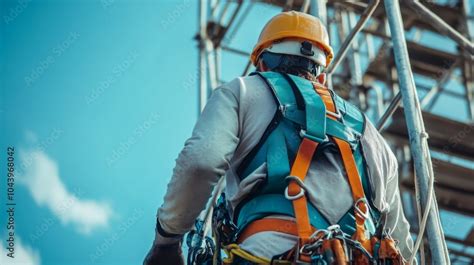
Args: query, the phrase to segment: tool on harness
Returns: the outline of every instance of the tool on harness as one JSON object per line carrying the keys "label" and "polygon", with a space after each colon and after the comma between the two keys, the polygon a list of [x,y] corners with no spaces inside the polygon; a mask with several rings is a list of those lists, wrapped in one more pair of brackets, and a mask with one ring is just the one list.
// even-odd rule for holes
{"label": "tool on harness", "polygon": [[389,264],[398,265],[409,264],[402,256],[400,252],[397,247],[398,242],[391,237],[389,231],[385,230],[385,226],[387,219],[387,213],[385,212],[381,214],[375,234],[371,239],[371,243],[373,248],[374,258],[376,260],[376,264]]}
{"label": "tool on harness", "polygon": [[213,224],[213,231],[215,235],[219,237],[221,244],[229,244],[236,241],[238,227],[233,223],[227,208],[225,194],[226,193],[222,193],[219,199],[215,208],[214,209],[212,222]]}
{"label": "tool on harness", "polygon": [[186,243],[188,247],[188,256],[186,264],[195,265],[211,265],[213,260],[215,245],[212,239],[204,234],[204,221],[198,219],[195,223],[195,229],[189,232],[186,238]]}
{"label": "tool on harness", "polygon": [[226,204],[225,193],[222,193],[217,202],[213,210],[212,223],[213,230],[212,231],[214,237],[216,250],[215,248],[213,260],[214,264],[222,264],[221,250],[223,246],[226,246],[236,242],[237,230],[238,230],[237,226],[233,223],[227,208]]}
{"label": "tool on harness", "polygon": [[[222,193],[216,204],[213,213],[212,220],[213,234],[215,242],[215,246],[213,264],[222,264],[226,265],[235,264],[243,265],[248,264],[284,264],[288,265],[291,263],[271,263],[271,261],[261,257],[257,257],[239,247],[238,243],[240,243],[247,238],[242,234],[237,238],[238,227],[233,223],[228,210],[225,197],[225,193]],[[223,258],[221,256],[221,251],[225,252],[227,257]],[[254,222],[252,225],[258,224],[258,222]],[[281,223],[276,223],[277,225],[281,225]]]}

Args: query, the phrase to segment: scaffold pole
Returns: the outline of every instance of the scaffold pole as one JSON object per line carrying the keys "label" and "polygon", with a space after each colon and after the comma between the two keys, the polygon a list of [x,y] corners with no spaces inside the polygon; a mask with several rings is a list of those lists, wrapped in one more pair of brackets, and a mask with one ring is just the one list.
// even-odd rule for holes
{"label": "scaffold pole", "polygon": [[443,232],[440,223],[434,194],[429,190],[434,188],[429,184],[432,179],[432,165],[427,143],[427,133],[425,132],[420,105],[418,98],[413,74],[411,69],[400,9],[398,0],[384,1],[386,12],[391,33],[395,60],[399,79],[400,90],[404,107],[404,111],[409,137],[410,148],[414,162],[416,178],[420,193],[421,212],[425,212],[425,208],[430,206],[428,218],[426,222],[426,229],[431,252],[432,264],[450,264],[449,257],[447,257],[446,252]]}

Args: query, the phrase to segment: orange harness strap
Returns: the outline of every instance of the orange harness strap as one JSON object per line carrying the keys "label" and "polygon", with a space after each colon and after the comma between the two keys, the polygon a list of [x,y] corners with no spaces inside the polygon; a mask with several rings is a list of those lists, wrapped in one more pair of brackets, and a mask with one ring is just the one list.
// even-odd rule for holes
{"label": "orange harness strap", "polygon": [[[336,110],[331,96],[327,88],[317,83],[313,83],[313,86],[317,93],[319,94],[323,101],[326,107],[326,109],[332,112],[335,112]],[[334,119],[335,118],[330,116],[330,118]]]}
{"label": "orange harness strap", "polygon": [[[287,190],[287,198],[292,200],[296,221],[299,239],[298,246],[303,246],[309,242],[312,231],[308,212],[307,201],[303,188],[298,182],[303,183],[304,179],[306,176],[318,143],[305,138],[303,138],[298,150],[296,157],[291,169],[290,176],[298,178],[299,181],[291,178]],[[298,253],[298,260],[305,262],[311,262],[311,257],[306,253]],[[327,108],[332,107],[329,111],[334,111],[334,105],[328,104],[328,97],[323,94],[322,98]],[[329,94],[329,99],[332,100]]]}
{"label": "orange harness strap", "polygon": [[354,213],[356,222],[356,231],[353,238],[358,241],[363,245],[366,250],[372,253],[372,246],[369,239],[365,233],[365,228],[364,224],[367,217],[368,212],[368,208],[365,199],[365,195],[358,171],[355,162],[351,148],[348,143],[334,137],[334,139],[339,148],[348,178],[348,179],[352,192],[353,199],[355,203],[354,205],[355,209]]}
{"label": "orange harness strap", "polygon": [[[365,195],[353,154],[349,143],[335,137],[332,137],[340,151],[344,166],[348,179],[350,185],[355,206],[356,231],[353,238],[357,240],[372,254],[372,247],[369,240],[365,234],[365,227],[364,225],[368,209],[365,200]],[[313,84],[316,91],[322,98],[327,110],[333,112],[337,112],[332,98],[328,89],[318,84]],[[329,118],[336,119],[330,115]]]}
{"label": "orange harness strap", "polygon": [[[291,169],[290,174],[293,178],[297,178],[298,180],[294,179],[290,179],[286,193],[288,199],[292,200],[293,207],[294,209],[299,240],[298,244],[302,246],[308,243],[312,233],[312,229],[309,218],[307,203],[307,199],[305,195],[305,191],[298,182],[304,183],[303,182],[306,176],[318,143],[303,137],[303,139],[298,150],[296,157]],[[299,260],[310,263],[311,259],[310,255],[305,255],[305,253],[299,253]]]}

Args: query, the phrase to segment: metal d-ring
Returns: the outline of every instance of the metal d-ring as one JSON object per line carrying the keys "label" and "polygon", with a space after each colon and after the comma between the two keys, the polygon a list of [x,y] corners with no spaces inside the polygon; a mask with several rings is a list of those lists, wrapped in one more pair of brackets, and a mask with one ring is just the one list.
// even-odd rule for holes
{"label": "metal d-ring", "polygon": [[285,194],[286,199],[291,200],[295,200],[300,198],[305,195],[305,193],[306,187],[304,183],[299,177],[290,175],[286,177],[285,180],[292,180],[296,182],[300,188],[300,190],[298,194],[294,195],[289,195],[288,190],[288,185],[285,189],[284,196]]}
{"label": "metal d-ring", "polygon": [[359,203],[364,203],[367,207],[367,199],[365,198],[359,198],[354,204],[354,208],[357,214],[358,214],[366,219],[370,218],[368,214],[369,212],[368,206],[365,214],[359,207]]}
{"label": "metal d-ring", "polygon": [[285,194],[285,198],[291,201],[298,199],[304,196],[305,195],[305,191],[304,189],[300,187],[300,192],[297,194],[293,196],[288,194],[288,185],[285,189],[284,196]]}

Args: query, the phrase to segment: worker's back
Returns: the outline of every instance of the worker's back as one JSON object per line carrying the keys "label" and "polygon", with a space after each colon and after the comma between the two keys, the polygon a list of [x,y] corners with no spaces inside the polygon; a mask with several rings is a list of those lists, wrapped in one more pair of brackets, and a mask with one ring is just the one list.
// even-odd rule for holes
{"label": "worker's back", "polygon": [[[268,85],[257,75],[253,75],[234,79],[215,91],[216,97],[235,97],[235,102],[239,105],[233,106],[237,111],[237,120],[222,121],[222,129],[229,128],[228,123],[237,122],[239,143],[230,162],[230,166],[226,173],[226,195],[233,210],[265,181],[267,174],[267,169],[265,164],[257,168],[241,182],[238,172],[242,162],[257,145],[278,111],[274,97]],[[322,214],[331,224],[336,224],[344,216],[354,203],[341,158],[336,150],[329,148],[321,148],[322,150],[316,154],[305,181],[308,199]],[[399,209],[401,205],[398,198],[397,165],[396,159],[383,139],[371,123],[367,121],[361,140],[364,156],[367,162],[369,183],[372,194],[369,194],[377,211],[387,211],[390,204],[392,209]],[[252,236],[241,244],[242,248],[250,251],[257,256],[270,257],[283,252],[294,246],[297,237],[279,233],[263,232]],[[408,256],[412,243],[407,230],[402,228],[409,228],[404,218],[398,222],[396,230],[402,235],[400,246]],[[386,228],[391,228],[389,223]]]}
{"label": "worker's back", "polygon": [[[387,144],[361,111],[323,86],[327,76],[322,70],[329,65],[333,56],[326,30],[319,20],[306,14],[292,11],[278,14],[265,26],[251,55],[251,61],[256,67],[258,74],[238,78],[215,89],[178,158],[162,205],[158,211],[156,239],[144,264],[163,264],[180,259],[180,239],[193,227],[195,219],[206,205],[213,188],[221,176],[225,176],[227,207],[217,207],[226,212],[220,217],[231,216],[223,222],[216,221],[213,228],[217,237],[216,254],[222,246],[229,256],[226,264],[242,264],[242,260],[266,265],[278,254],[280,260],[310,263],[313,258],[332,264],[334,258],[326,253],[337,253],[338,262],[346,263],[349,259],[356,264],[366,264],[388,259],[401,262],[402,258],[393,239],[399,242],[398,247],[405,258],[410,257],[412,245],[408,224],[403,213],[398,186],[397,161]],[[219,235],[231,231],[238,233]],[[166,260],[160,263],[160,256]]]}

